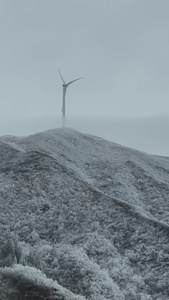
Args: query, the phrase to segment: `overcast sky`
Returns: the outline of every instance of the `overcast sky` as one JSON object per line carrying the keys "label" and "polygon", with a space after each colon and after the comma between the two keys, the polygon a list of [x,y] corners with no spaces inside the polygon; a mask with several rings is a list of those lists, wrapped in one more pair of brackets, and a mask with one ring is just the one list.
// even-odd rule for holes
{"label": "overcast sky", "polygon": [[163,0],[0,0],[0,77],[1,81],[0,96],[1,107],[0,112],[0,118],[11,118],[30,117],[50,115],[61,115],[62,99],[62,83],[56,68],[59,68],[65,80],[70,81],[80,76],[84,78],[69,86],[66,97],[66,115],[85,115],[124,116],[144,116],[162,114],[168,114],[169,110],[169,10],[169,0]]}

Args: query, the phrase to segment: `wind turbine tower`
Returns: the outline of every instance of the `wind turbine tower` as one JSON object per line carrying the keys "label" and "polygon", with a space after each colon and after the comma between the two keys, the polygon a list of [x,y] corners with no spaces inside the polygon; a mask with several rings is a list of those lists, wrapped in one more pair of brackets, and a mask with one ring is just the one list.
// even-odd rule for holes
{"label": "wind turbine tower", "polygon": [[58,68],[58,71],[62,80],[63,84],[62,83],[63,89],[63,98],[62,113],[63,117],[62,122],[63,120],[62,127],[65,127],[65,118],[66,114],[65,103],[66,91],[68,86],[74,82],[78,80],[82,79],[82,77],[80,78],[78,78],[74,80],[67,83],[65,81],[63,78],[62,74],[61,73],[59,70]]}

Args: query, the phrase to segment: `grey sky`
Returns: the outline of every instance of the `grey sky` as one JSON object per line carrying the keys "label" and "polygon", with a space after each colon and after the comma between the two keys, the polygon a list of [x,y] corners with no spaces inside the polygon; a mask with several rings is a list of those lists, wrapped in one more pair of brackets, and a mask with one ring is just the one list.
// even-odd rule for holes
{"label": "grey sky", "polygon": [[133,116],[163,114],[168,114],[169,108],[169,61],[168,57],[169,49],[169,0],[163,0],[23,0],[0,0],[0,78],[1,82],[0,95],[1,103],[0,118],[32,117],[46,115],[61,115],[62,99],[62,84],[57,70],[58,66],[67,82],[83,75],[83,79],[73,84],[68,88],[66,102],[67,115],[88,115]]}

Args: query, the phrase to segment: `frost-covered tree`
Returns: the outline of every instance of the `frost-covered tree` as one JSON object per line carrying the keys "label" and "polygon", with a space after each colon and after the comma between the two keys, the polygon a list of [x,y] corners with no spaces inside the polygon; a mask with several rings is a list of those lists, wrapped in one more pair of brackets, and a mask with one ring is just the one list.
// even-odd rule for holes
{"label": "frost-covered tree", "polygon": [[18,243],[18,238],[15,234],[15,236],[8,237],[6,242],[3,246],[0,253],[0,264],[2,267],[7,266],[11,266],[16,263],[20,263],[21,259],[22,252],[20,247]]}

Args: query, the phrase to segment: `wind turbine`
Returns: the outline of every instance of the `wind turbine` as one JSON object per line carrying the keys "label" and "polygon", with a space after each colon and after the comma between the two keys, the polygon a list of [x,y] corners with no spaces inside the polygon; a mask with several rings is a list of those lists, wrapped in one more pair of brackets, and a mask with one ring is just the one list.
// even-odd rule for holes
{"label": "wind turbine", "polygon": [[65,81],[63,78],[63,77],[60,71],[59,72],[59,68],[58,71],[62,80],[63,84],[62,83],[63,89],[63,104],[62,108],[63,122],[62,126],[65,127],[65,99],[67,87],[74,82],[78,80],[82,79],[82,77],[80,78],[78,78],[74,80],[67,83]]}

